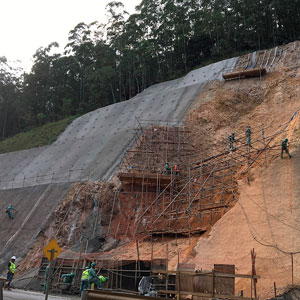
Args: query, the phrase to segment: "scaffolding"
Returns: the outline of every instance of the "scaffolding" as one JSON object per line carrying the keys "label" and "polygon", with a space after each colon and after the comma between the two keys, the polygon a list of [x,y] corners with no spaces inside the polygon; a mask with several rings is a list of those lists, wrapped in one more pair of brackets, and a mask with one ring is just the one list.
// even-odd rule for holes
{"label": "scaffolding", "polygon": [[[249,275],[243,274],[236,274],[234,265],[221,264],[214,264],[212,270],[199,270],[195,269],[195,264],[181,263],[179,251],[178,254],[178,262],[176,270],[169,270],[169,247],[166,243],[166,258],[154,258],[153,250],[152,248],[151,259],[143,259],[143,254],[139,253],[139,242],[137,241],[137,254],[136,259],[126,260],[114,260],[102,255],[96,258],[94,253],[92,258],[88,255],[83,255],[78,258],[57,258],[53,265],[53,271],[49,285],[52,292],[65,293],[78,293],[81,281],[82,272],[93,262],[97,265],[96,274],[107,277],[108,281],[103,285],[104,293],[117,292],[125,292],[128,297],[128,293],[138,295],[138,289],[140,280],[145,276],[151,279],[151,283],[160,298],[172,298],[172,295],[176,295],[177,299],[185,299],[185,295],[192,295],[195,297],[208,298],[237,299],[244,300],[257,299],[256,290],[253,283],[261,277],[253,272]],[[236,296],[236,279],[243,280],[247,286],[250,282],[249,290],[251,294],[251,298]],[[43,258],[38,272],[37,279],[43,287],[46,268],[48,264],[47,258]],[[63,282],[62,275],[74,273],[74,278],[72,284],[67,284]],[[254,290],[254,298],[251,291]]]}
{"label": "scaffolding", "polygon": [[[245,132],[236,132],[232,148],[230,146],[229,137],[225,137],[215,150],[215,155],[197,160],[196,157],[201,157],[193,146],[190,137],[191,132],[185,127],[167,123],[162,125],[144,125],[139,121],[140,127],[135,130],[135,145],[132,149],[128,150],[118,176],[122,184],[118,192],[119,217],[110,224],[108,233],[116,237],[125,236],[133,238],[139,235],[154,235],[189,236],[205,232],[230,209],[234,206],[239,195],[237,180],[244,177],[249,184],[251,180],[250,170],[254,165],[265,166],[279,154],[280,146],[274,140],[284,134],[288,123],[282,124],[275,133],[270,134],[272,128],[262,125],[252,128],[251,140],[248,144]],[[173,169],[174,164],[179,167],[179,171]],[[169,170],[165,166],[165,162],[169,162]]]}

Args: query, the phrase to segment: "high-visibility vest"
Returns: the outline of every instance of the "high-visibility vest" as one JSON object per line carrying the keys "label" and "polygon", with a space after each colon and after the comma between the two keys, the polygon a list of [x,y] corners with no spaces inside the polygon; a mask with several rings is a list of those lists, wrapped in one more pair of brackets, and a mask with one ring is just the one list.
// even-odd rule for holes
{"label": "high-visibility vest", "polygon": [[99,278],[101,283],[105,283],[106,282],[106,278],[104,276],[100,275]]}
{"label": "high-visibility vest", "polygon": [[84,270],[86,271],[83,271],[82,275],[81,280],[88,280],[89,276],[89,270]]}
{"label": "high-visibility vest", "polygon": [[13,273],[15,273],[16,265],[12,262],[10,262],[10,269],[11,273],[15,274]]}

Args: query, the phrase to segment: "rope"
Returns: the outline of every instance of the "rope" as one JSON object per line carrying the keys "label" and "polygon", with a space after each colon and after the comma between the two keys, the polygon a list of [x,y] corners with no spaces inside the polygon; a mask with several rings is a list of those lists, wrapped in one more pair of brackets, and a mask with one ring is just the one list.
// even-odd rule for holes
{"label": "rope", "polygon": [[238,203],[242,209],[243,212],[247,223],[248,225],[248,227],[253,239],[258,243],[263,246],[272,248],[276,249],[285,254],[291,255],[292,254],[296,254],[300,253],[300,250],[294,251],[291,252],[291,251],[284,250],[280,248],[276,245],[269,244],[265,242],[261,242],[255,235],[253,232],[254,230],[255,232],[254,228],[251,228],[251,225],[248,217],[246,213],[244,208],[240,202],[240,200]]}
{"label": "rope", "polygon": [[292,214],[292,193],[293,179],[291,167],[291,161],[289,158],[289,165],[288,163],[289,169],[289,182],[290,180],[289,189],[289,203],[290,211]]}

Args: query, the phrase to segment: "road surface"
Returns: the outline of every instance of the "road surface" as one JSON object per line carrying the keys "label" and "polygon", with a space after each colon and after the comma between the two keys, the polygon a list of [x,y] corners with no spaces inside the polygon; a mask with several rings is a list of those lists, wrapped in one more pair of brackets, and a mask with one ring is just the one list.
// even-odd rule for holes
{"label": "road surface", "polygon": [[[10,291],[4,290],[4,300],[44,300],[46,296],[42,293],[29,291],[19,290],[12,290]],[[58,295],[52,296],[54,295],[49,295],[48,299],[51,300],[80,300],[79,296]]]}

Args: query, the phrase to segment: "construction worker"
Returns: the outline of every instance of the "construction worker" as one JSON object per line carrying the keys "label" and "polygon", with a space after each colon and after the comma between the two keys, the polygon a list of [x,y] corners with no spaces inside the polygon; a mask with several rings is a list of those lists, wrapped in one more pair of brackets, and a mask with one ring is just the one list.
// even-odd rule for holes
{"label": "construction worker", "polygon": [[62,281],[68,285],[66,288],[66,290],[70,290],[70,289],[72,285],[73,280],[75,275],[74,273],[69,273],[71,274],[64,274],[60,277],[64,280]]}
{"label": "construction worker", "polygon": [[86,267],[82,274],[81,280],[80,291],[80,296],[82,292],[82,291],[88,288],[89,271],[89,266],[86,266]]}
{"label": "construction worker", "polygon": [[249,125],[248,127],[245,133],[246,133],[247,139],[247,143],[245,143],[251,147],[251,135],[252,131],[251,133],[251,128]]}
{"label": "construction worker", "polygon": [[179,175],[179,169],[177,165],[175,165],[174,164],[173,169],[175,175]]}
{"label": "construction worker", "polygon": [[101,275],[99,276],[98,277],[100,281],[100,288],[102,288],[105,283],[108,279],[108,278]]}
{"label": "construction worker", "polygon": [[170,163],[166,162],[165,167],[165,175],[169,175],[170,169],[169,164]]}
{"label": "construction worker", "polygon": [[72,284],[75,274],[73,273],[69,273],[71,274],[64,274],[60,277],[63,279],[64,283]]}
{"label": "construction worker", "polygon": [[12,211],[16,211],[14,207],[11,205],[6,209],[5,213],[6,212],[7,213],[10,219],[14,219],[14,215],[13,215]]}
{"label": "construction worker", "polygon": [[100,288],[100,281],[95,271],[96,264],[94,262],[91,264],[91,268],[89,269],[88,284],[88,288],[91,289],[93,283],[95,288]]}
{"label": "construction worker", "polygon": [[44,294],[46,294],[48,282],[49,271],[50,269],[50,264],[48,264],[45,270],[44,277]]}
{"label": "construction worker", "polygon": [[288,147],[288,140],[287,138],[282,142],[281,153],[281,158],[283,158],[283,154],[284,150],[288,155],[290,159],[291,158],[293,157],[289,154]]}
{"label": "construction worker", "polygon": [[7,286],[8,290],[12,290],[10,289],[11,283],[11,282],[13,278],[15,271],[16,267],[15,263],[16,257],[14,256],[12,256],[10,262],[8,263],[7,274],[7,278],[8,282]]}
{"label": "construction worker", "polygon": [[230,151],[234,150],[234,145],[233,144],[235,140],[235,132],[231,132],[233,133],[228,137],[230,144],[229,149]]}

